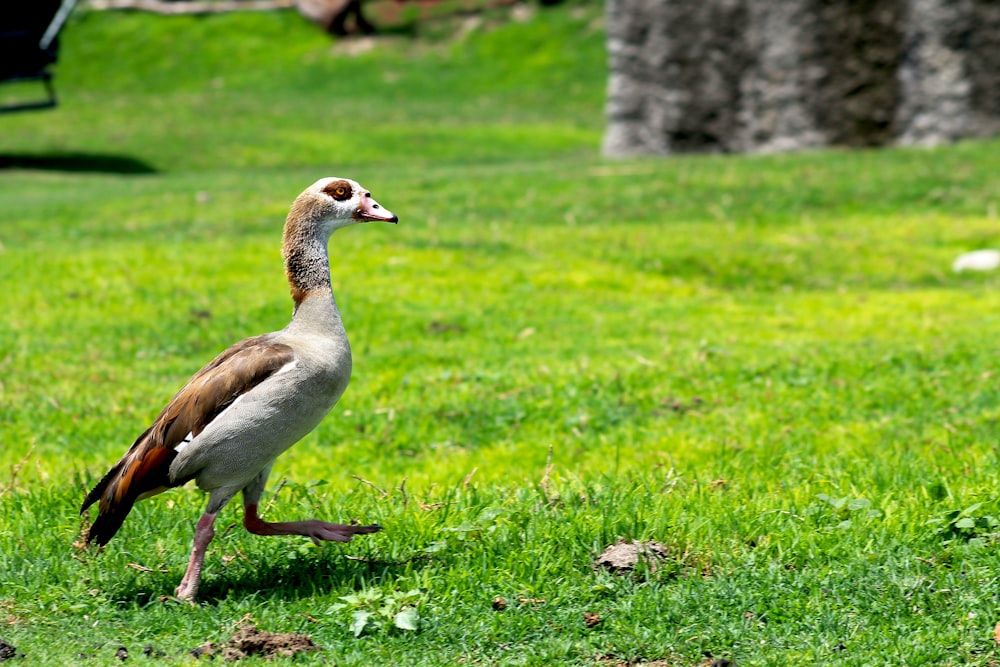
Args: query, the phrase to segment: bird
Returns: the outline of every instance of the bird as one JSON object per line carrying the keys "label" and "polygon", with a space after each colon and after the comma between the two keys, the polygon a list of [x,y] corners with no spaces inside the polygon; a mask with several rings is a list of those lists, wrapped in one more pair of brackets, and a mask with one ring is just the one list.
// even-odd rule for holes
{"label": "bird", "polygon": [[343,394],[351,376],[352,360],[349,342],[331,287],[328,242],[333,231],[358,223],[379,221],[398,224],[398,216],[379,205],[359,183],[348,178],[328,177],[317,181],[295,198],[283,228],[282,256],[293,302],[292,320],[284,329],[238,341],[193,375],[82,502],[81,515],[96,502],[99,513],[87,531],[85,542],[103,547],[118,531],[136,502],[192,481],[209,494],[207,505],[196,525],[189,563],[175,594],[179,600],[195,601],[207,548],[214,536],[213,524],[220,511],[238,493],[242,493],[245,529],[256,535],[304,535],[318,545],[323,541],[349,542],[353,536],[380,532],[380,525],[343,525],[314,519],[271,523],[259,517],[258,505],[275,459],[319,424]]}

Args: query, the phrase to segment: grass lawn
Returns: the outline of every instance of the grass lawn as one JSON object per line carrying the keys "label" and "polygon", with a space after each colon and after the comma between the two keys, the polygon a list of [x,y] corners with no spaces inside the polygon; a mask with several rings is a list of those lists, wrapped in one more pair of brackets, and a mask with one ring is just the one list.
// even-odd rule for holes
{"label": "grass lawn", "polygon": [[[227,640],[244,620],[268,631],[307,633],[323,650],[296,655],[300,664],[692,666],[728,659],[739,665],[996,665],[1000,600],[998,463],[1000,280],[995,274],[953,274],[950,263],[961,251],[1000,246],[1000,140],[930,150],[830,151],[781,156],[606,160],[599,157],[606,72],[600,5],[571,3],[549,10],[489,10],[480,21],[435,19],[432,38],[395,33],[366,50],[329,39],[291,12],[167,18],[126,12],[78,13],[66,30],[57,78],[59,109],[0,117],[0,637],[31,665],[118,664],[124,646],[131,664],[203,664],[189,649]],[[352,385],[324,424],[277,461],[266,500],[270,520],[318,517],[381,523],[387,530],[342,546],[250,536],[239,527],[239,502],[223,510],[197,607],[172,600],[206,497],[191,486],[141,503],[103,554],[76,549],[84,491],[115,461],[189,375],[238,338],[284,327],[291,307],[278,253],[281,227],[293,197],[328,174],[356,178],[402,221],[344,229],[330,241],[334,287],[355,353]],[[623,575],[591,567],[603,549],[621,539],[659,541],[667,556]]]}

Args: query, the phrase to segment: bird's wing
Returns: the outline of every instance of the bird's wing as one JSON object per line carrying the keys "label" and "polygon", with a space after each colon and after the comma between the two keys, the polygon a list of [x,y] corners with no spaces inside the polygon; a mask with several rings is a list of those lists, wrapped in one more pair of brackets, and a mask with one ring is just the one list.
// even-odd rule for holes
{"label": "bird's wing", "polygon": [[140,498],[158,493],[174,485],[169,478],[169,468],[179,449],[199,434],[218,416],[238,399],[295,359],[294,351],[286,344],[274,342],[268,334],[247,339],[230,347],[192,377],[167,405],[148,429],[141,434],[122,458],[89,493],[81,508],[81,513],[99,499],[99,515],[90,529],[88,540],[104,544],[117,532],[133,504]]}

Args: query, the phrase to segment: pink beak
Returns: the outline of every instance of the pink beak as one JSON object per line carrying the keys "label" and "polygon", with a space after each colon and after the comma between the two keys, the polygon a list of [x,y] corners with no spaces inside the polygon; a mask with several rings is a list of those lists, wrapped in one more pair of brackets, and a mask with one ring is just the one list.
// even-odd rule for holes
{"label": "pink beak", "polygon": [[362,221],[381,221],[394,223],[398,223],[398,217],[390,211],[380,206],[371,196],[369,192],[364,192],[362,196],[362,200],[361,204],[355,212],[355,218]]}

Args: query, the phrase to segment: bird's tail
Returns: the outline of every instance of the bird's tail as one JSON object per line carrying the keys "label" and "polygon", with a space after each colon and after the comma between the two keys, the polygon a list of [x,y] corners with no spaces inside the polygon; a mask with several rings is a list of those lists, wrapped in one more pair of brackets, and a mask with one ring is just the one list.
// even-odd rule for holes
{"label": "bird's tail", "polygon": [[90,492],[85,499],[80,510],[81,515],[94,503],[98,502],[98,515],[90,527],[86,537],[86,544],[96,543],[100,546],[104,546],[117,533],[134,504],[137,498],[121,493],[121,471],[124,460],[114,466]]}
{"label": "bird's tail", "polygon": [[98,503],[98,515],[90,527],[86,539],[87,544],[96,543],[101,546],[107,544],[119,530],[135,503],[139,500],[165,490],[169,485],[166,471],[169,466],[169,460],[175,455],[174,451],[166,448],[144,448],[139,446],[148,434],[148,429],[136,442],[129,451],[101,480],[86,496],[80,510],[81,515],[94,503]]}

